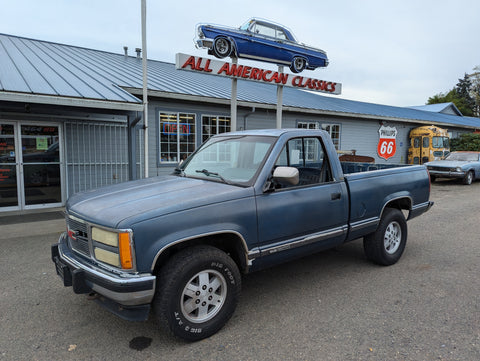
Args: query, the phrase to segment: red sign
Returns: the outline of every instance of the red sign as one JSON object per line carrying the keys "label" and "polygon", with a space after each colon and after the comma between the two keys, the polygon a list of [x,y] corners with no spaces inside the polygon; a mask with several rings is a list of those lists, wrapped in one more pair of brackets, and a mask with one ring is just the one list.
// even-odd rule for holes
{"label": "red sign", "polygon": [[377,147],[377,152],[380,157],[387,160],[395,155],[396,151],[396,137],[397,131],[395,127],[387,127],[382,125],[379,130],[379,141]]}
{"label": "red sign", "polygon": [[162,133],[166,135],[176,135],[180,132],[181,135],[189,135],[191,134],[190,129],[190,124],[187,124],[181,123],[177,125],[177,123],[166,122],[162,124]]}
{"label": "red sign", "polygon": [[224,76],[273,84],[301,88],[307,90],[329,93],[330,94],[340,94],[341,90],[342,84],[334,82],[316,79],[269,70],[262,69],[250,66],[236,64],[184,54],[176,53],[176,68],[180,70],[185,70],[198,72],[202,72],[215,75]]}

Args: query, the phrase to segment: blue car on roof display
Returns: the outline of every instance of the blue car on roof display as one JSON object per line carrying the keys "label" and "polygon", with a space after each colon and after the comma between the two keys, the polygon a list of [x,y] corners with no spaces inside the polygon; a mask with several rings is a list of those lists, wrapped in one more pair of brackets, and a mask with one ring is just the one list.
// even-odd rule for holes
{"label": "blue car on roof display", "polygon": [[462,179],[464,184],[469,185],[476,179],[480,179],[480,152],[470,151],[455,151],[457,152],[452,152],[443,160],[439,160],[425,163],[430,174],[431,180],[433,181],[437,178],[455,178]]}
{"label": "blue car on roof display", "polygon": [[208,48],[208,53],[220,58],[224,58],[228,56],[263,61],[276,64],[289,66],[292,73],[299,73],[306,69],[313,70],[319,67],[327,67],[328,59],[325,51],[299,43],[291,31],[284,26],[268,21],[252,18],[239,28],[235,28],[205,24],[197,25],[197,37],[195,41],[197,48]]}

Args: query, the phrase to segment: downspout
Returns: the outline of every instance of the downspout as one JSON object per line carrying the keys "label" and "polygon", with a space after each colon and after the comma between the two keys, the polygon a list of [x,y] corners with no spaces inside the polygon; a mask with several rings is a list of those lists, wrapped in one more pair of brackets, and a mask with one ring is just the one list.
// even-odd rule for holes
{"label": "downspout", "polygon": [[136,163],[136,157],[137,159],[136,150],[136,129],[135,131],[136,126],[142,118],[141,114],[136,111],[134,118],[133,115],[128,117],[130,120],[133,116],[133,120],[128,122],[128,146],[129,168],[129,180],[134,180],[138,179]]}
{"label": "downspout", "polygon": [[254,108],[256,107],[252,107],[252,108],[251,112],[247,113],[243,116],[243,130],[247,130],[247,117],[251,116],[250,115],[254,114],[256,109]]}

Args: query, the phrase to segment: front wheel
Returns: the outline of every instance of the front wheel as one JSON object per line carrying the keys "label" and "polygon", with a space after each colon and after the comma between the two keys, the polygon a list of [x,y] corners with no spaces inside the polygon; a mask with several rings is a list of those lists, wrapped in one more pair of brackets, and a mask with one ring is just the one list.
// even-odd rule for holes
{"label": "front wheel", "polygon": [[404,215],[400,210],[392,208],[386,208],[383,214],[379,224],[375,232],[364,237],[364,249],[366,257],[375,263],[386,266],[395,264],[400,258],[405,248],[407,239],[407,224]]}
{"label": "front wheel", "polygon": [[161,270],[157,280],[157,286],[153,306],[154,311],[157,318],[164,328],[171,331],[174,335],[189,341],[196,341],[211,336],[222,328],[231,317],[237,305],[241,287],[241,277],[237,265],[229,256],[219,249],[209,246],[198,246],[186,249],[173,256]]}
{"label": "front wheel", "polygon": [[468,171],[463,180],[463,184],[467,185],[471,185],[473,181],[474,175],[472,171]]}
{"label": "front wheel", "polygon": [[232,46],[229,40],[225,38],[221,37],[214,39],[213,47],[212,50],[215,57],[220,58],[225,58],[225,57],[229,56],[232,50]]}

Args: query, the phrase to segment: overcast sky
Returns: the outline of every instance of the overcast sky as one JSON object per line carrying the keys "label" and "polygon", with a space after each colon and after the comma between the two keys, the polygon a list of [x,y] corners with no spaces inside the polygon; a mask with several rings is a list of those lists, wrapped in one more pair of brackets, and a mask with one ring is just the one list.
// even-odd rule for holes
{"label": "overcast sky", "polygon": [[[195,49],[193,41],[196,24],[204,22],[238,27],[251,17],[262,17],[288,26],[301,42],[323,49],[327,52],[330,62],[327,68],[304,72],[305,76],[342,83],[342,98],[398,106],[423,105],[431,95],[450,90],[467,73],[480,63],[480,0],[404,0],[400,1],[370,0],[293,1],[279,0],[245,0],[241,1],[215,0],[147,0],[147,58],[174,63],[177,51],[206,57],[206,50]],[[141,47],[141,0],[0,0],[0,33],[90,48],[123,54],[123,46],[128,46],[133,55],[135,47]],[[255,63],[262,68],[272,68],[265,64]]]}

